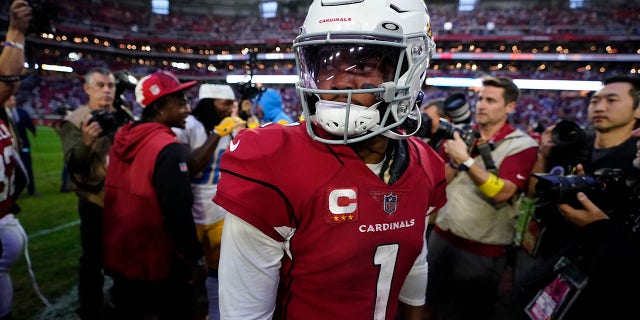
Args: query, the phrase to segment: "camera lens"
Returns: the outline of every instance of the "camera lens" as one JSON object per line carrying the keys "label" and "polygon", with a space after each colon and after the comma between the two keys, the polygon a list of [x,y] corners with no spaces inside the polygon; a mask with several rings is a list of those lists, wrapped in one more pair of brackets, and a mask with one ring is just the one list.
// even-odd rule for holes
{"label": "camera lens", "polygon": [[443,108],[446,115],[450,118],[452,122],[457,124],[462,123],[466,123],[470,122],[471,116],[470,108],[468,103],[467,103],[465,95],[461,93],[457,93],[449,96],[443,103]]}
{"label": "camera lens", "polygon": [[603,183],[594,177],[590,176],[570,175],[572,176],[560,176],[548,174],[536,174],[535,176],[539,179],[535,186],[536,193],[540,198],[549,200],[553,203],[563,203],[576,204],[576,197],[577,193],[582,192],[591,195],[603,189],[604,187]]}
{"label": "camera lens", "polygon": [[557,145],[565,145],[574,144],[583,140],[584,134],[583,130],[576,123],[569,121],[564,120],[555,125],[552,131],[552,141]]}

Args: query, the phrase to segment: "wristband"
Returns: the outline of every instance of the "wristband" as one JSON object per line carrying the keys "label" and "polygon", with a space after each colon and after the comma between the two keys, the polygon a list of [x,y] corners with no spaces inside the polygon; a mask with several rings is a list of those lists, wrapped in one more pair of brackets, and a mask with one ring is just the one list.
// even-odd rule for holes
{"label": "wristband", "polygon": [[8,83],[20,81],[23,77],[22,75],[14,75],[10,76],[0,76],[0,82],[4,82]]}
{"label": "wristband", "polygon": [[470,157],[470,158],[463,162],[462,162],[458,168],[459,170],[464,171],[468,171],[472,165],[473,165],[475,161],[474,158]]}
{"label": "wristband", "polygon": [[5,40],[3,43],[3,46],[8,47],[12,47],[20,50],[24,50],[24,44],[22,43],[14,42]]}
{"label": "wristband", "polygon": [[504,186],[504,181],[491,172],[488,178],[482,185],[476,186],[481,193],[489,198],[493,198],[501,191]]}

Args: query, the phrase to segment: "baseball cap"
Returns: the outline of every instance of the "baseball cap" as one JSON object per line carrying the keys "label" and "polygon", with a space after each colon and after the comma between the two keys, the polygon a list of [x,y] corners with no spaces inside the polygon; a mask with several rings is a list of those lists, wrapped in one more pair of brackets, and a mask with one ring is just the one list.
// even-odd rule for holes
{"label": "baseball cap", "polygon": [[182,84],[173,73],[168,71],[159,71],[144,77],[137,83],[135,90],[136,101],[144,108],[162,96],[183,90],[193,86],[197,84],[197,81],[190,81]]}
{"label": "baseball cap", "polygon": [[233,90],[229,85],[211,84],[202,84],[199,89],[199,99],[211,98],[212,99],[219,99],[234,100],[236,99],[235,94]]}

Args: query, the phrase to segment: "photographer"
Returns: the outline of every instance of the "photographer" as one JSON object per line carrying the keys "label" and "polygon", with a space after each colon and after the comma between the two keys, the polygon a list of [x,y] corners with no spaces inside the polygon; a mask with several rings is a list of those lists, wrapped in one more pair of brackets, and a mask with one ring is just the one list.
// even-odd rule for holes
{"label": "photographer", "polygon": [[81,319],[94,319],[98,317],[103,307],[103,289],[104,277],[102,273],[102,254],[104,180],[106,171],[107,158],[112,142],[112,138],[104,133],[99,121],[94,121],[94,113],[102,110],[112,112],[115,97],[116,85],[114,74],[106,68],[93,68],[86,73],[83,88],[88,97],[88,103],[80,107],[65,117],[64,121],[60,127],[60,132],[65,162],[69,170],[73,188],[78,198],[78,209],[80,217],[80,234],[82,249],[82,254],[80,258],[78,291],[80,304],[78,312]]}
{"label": "photographer", "polygon": [[[636,190],[640,170],[632,164],[637,155],[636,139],[632,135],[640,99],[640,78],[625,75],[610,77],[603,81],[603,87],[591,96],[588,109],[589,120],[595,133],[592,139],[578,147],[589,152],[582,163],[575,163],[580,157],[562,159],[565,163],[554,156],[554,152],[567,147],[558,142],[562,139],[553,138],[554,129],[550,128],[543,133],[541,148],[533,170],[536,174],[551,171],[562,174],[555,177],[551,175],[551,180],[579,179],[576,177],[564,177],[565,174],[585,174],[594,181],[598,182],[600,171],[620,172],[623,190],[613,186],[618,183],[605,183],[594,190],[575,190],[587,192],[592,200],[599,200],[595,204],[611,218],[606,222],[628,229],[630,221],[634,220],[627,211],[638,204],[631,205],[630,190]],[[586,221],[579,224],[578,213],[586,214],[595,212],[588,201],[585,212],[574,211],[566,204],[559,207],[571,224],[565,220],[553,202],[541,197],[538,201],[531,220],[525,230],[541,230],[529,236],[533,245],[524,247],[519,253],[514,282],[516,296],[511,317],[526,319],[527,315],[536,305],[536,296],[546,288],[553,279],[564,274],[566,270],[576,270],[575,274],[583,274],[588,281],[585,289],[576,280],[569,291],[569,295],[578,295],[574,305],[558,303],[556,308],[547,315],[554,319],[568,310],[565,319],[583,319],[573,311],[583,309],[582,302],[590,295],[592,283],[599,280],[593,279],[596,260],[592,260],[591,256],[598,253],[596,248],[590,245],[595,238],[584,238],[584,232],[594,230],[589,227],[581,229],[575,227],[586,225]],[[544,185],[534,175],[530,182],[530,194],[537,196],[545,195],[542,187],[550,182],[545,178]],[[579,201],[572,204],[576,208],[585,203],[580,194]],[[608,320],[616,310],[606,309]],[[598,294],[610,294],[610,291],[599,291]],[[575,187],[567,184],[564,189]],[[576,197],[571,195],[571,202]],[[572,190],[561,190],[566,193]],[[588,314],[590,318],[596,315]],[[559,265],[561,261],[567,262]]]}
{"label": "photographer", "polygon": [[[588,276],[588,281],[580,294],[566,312],[563,319],[628,319],[637,318],[639,313],[636,308],[637,303],[634,295],[628,293],[636,291],[640,284],[640,277],[638,272],[640,266],[640,191],[637,187],[633,190],[633,197],[623,204],[626,208],[624,221],[617,221],[606,214],[582,192],[578,193],[576,197],[581,207],[574,207],[568,204],[557,205],[566,221],[579,228],[576,237],[581,247],[583,254],[576,265]],[[640,169],[640,154],[632,161],[635,167]],[[640,128],[632,132],[635,139],[640,138]],[[640,140],[635,146],[640,146]]]}
{"label": "photographer", "polygon": [[514,235],[513,219],[518,212],[513,200],[524,188],[536,155],[537,143],[525,133],[508,125],[508,115],[514,111],[519,94],[519,90],[512,80],[504,77],[496,78],[483,78],[475,113],[476,128],[480,135],[479,141],[470,148],[457,131],[453,134],[455,139],[446,141],[444,147],[449,163],[446,169],[448,203],[437,213],[435,229],[430,234],[428,244],[429,275],[427,293],[428,305],[432,307],[436,319],[490,319],[497,296],[500,279],[506,264],[506,249],[512,243]]}

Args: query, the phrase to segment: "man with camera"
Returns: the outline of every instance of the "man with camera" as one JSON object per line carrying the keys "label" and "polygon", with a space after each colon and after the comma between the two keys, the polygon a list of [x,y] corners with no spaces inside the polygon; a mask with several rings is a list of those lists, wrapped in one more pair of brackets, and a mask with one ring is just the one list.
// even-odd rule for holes
{"label": "man with camera", "polygon": [[454,138],[444,143],[445,159],[450,161],[446,169],[448,202],[437,214],[435,226],[429,237],[428,248],[429,275],[427,293],[427,300],[435,319],[489,319],[492,315],[502,274],[506,264],[506,251],[514,236],[513,219],[517,213],[515,202],[520,190],[524,190],[537,150],[537,143],[525,133],[508,125],[508,115],[514,111],[519,94],[519,89],[510,78],[502,77],[496,78],[491,77],[483,79],[476,106],[474,127],[480,138],[469,145],[461,138],[459,130],[453,133]]}
{"label": "man with camera", "polygon": [[[539,173],[551,171],[556,174],[543,174],[532,177],[530,184],[530,194],[538,197],[535,210],[526,230],[536,229],[541,231],[533,234],[534,250],[528,250],[525,245],[519,253],[514,283],[516,296],[513,306],[513,318],[523,318],[538,311],[544,291],[549,291],[553,284],[562,283],[566,288],[565,299],[554,299],[555,307],[540,315],[556,319],[562,314],[567,319],[597,318],[597,312],[609,319],[613,319],[620,312],[624,312],[612,294],[621,290],[614,285],[626,282],[638,284],[635,278],[626,274],[628,264],[621,264],[617,267],[620,272],[610,268],[612,260],[620,261],[620,255],[630,257],[631,251],[619,251],[630,245],[638,251],[632,236],[623,242],[616,240],[637,229],[638,221],[637,213],[629,213],[638,207],[637,196],[637,183],[640,176],[640,162],[637,158],[637,138],[640,134],[633,131],[640,108],[640,78],[622,75],[607,78],[603,82],[603,87],[591,96],[588,108],[589,119],[594,133],[578,153],[587,152],[583,160],[578,157],[557,158],[558,150],[566,149],[565,139],[560,139],[557,127],[548,129],[542,136],[542,144],[533,171]],[[551,198],[549,190],[556,190],[566,196]],[[608,266],[610,274],[606,275],[602,266]],[[613,233],[610,228],[617,228],[621,230]],[[606,222],[591,222],[607,218]],[[577,131],[575,136],[585,135]],[[610,242],[617,245],[608,247]],[[561,182],[574,181],[568,184]]]}
{"label": "man with camera", "polygon": [[86,73],[83,88],[88,97],[88,102],[65,117],[64,121],[60,127],[60,133],[64,155],[64,159],[69,171],[74,190],[78,198],[78,209],[80,217],[80,233],[82,252],[79,263],[79,281],[78,288],[80,305],[78,311],[81,319],[97,319],[103,307],[103,289],[104,277],[102,273],[102,253],[104,181],[106,170],[107,158],[113,139],[105,133],[99,121],[95,121],[94,115],[102,110],[112,112],[116,86],[114,74],[109,69],[97,67],[90,70]]}
{"label": "man with camera", "polygon": [[421,107],[422,115],[422,130],[418,132],[425,137],[429,145],[437,151],[441,150],[442,145],[446,139],[452,139],[452,133],[456,128],[460,128],[463,132],[471,127],[469,124],[471,121],[471,114],[470,107],[466,100],[465,94],[461,93],[455,93],[446,98],[440,98],[428,101]]}
{"label": "man with camera", "polygon": [[[582,293],[566,314],[565,319],[586,319],[590,318],[609,319],[631,319],[638,316],[636,296],[630,293],[640,287],[640,230],[640,190],[636,187],[633,191],[634,196],[625,203],[627,208],[626,215],[622,224],[606,214],[581,191],[576,197],[583,208],[575,208],[567,204],[560,204],[559,208],[564,218],[571,223],[579,228],[579,236],[582,241],[584,252],[590,253],[581,264],[589,266],[585,271],[589,277],[588,282]],[[640,155],[634,159],[633,163],[636,168],[640,168]],[[632,134],[635,139],[640,138],[640,129],[636,129]]]}

